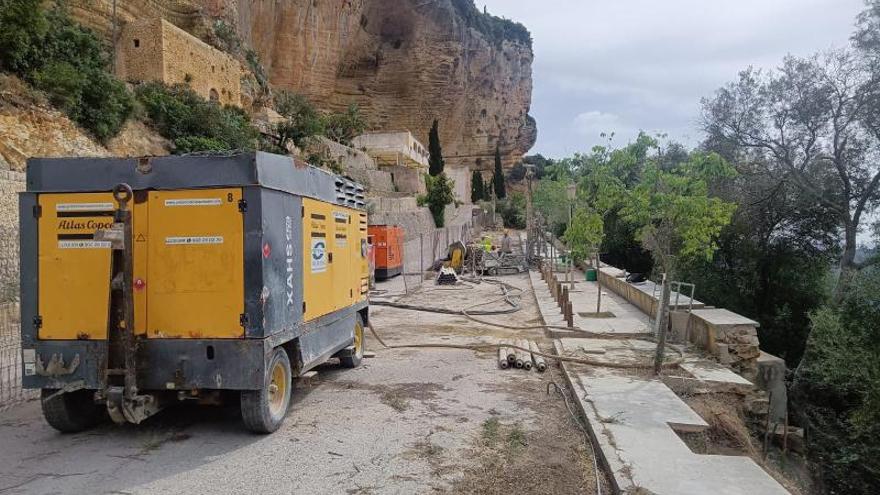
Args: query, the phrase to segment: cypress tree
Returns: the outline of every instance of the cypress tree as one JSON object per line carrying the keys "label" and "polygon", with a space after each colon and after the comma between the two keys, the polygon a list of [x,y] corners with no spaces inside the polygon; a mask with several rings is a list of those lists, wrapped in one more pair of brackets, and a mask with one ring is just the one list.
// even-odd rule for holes
{"label": "cypress tree", "polygon": [[485,199],[485,188],[483,182],[482,175],[479,171],[475,170],[472,173],[472,184],[471,199],[474,204],[481,200]]}
{"label": "cypress tree", "polygon": [[437,176],[443,173],[445,164],[442,155],[442,150],[439,138],[438,121],[436,118],[429,133],[429,141],[428,145],[429,157],[429,174],[432,176]]}
{"label": "cypress tree", "polygon": [[500,150],[500,145],[496,146],[495,159],[495,166],[493,178],[495,195],[499,199],[504,199],[506,196],[505,179],[502,164]]}

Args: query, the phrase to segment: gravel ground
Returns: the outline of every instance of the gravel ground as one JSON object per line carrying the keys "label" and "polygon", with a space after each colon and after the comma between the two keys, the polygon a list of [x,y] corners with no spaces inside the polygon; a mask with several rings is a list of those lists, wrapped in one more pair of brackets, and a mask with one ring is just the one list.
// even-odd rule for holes
{"label": "gravel ground", "polygon": [[[164,411],[140,426],[105,426],[80,434],[60,435],[45,424],[34,401],[0,414],[0,494],[35,493],[410,493],[508,493],[521,490],[546,493],[595,493],[593,463],[579,430],[571,420],[559,396],[545,394],[548,382],[564,383],[554,366],[546,373],[498,369],[495,355],[464,350],[426,349],[384,349],[370,336],[367,345],[377,355],[357,370],[343,370],[332,362],[320,368],[318,377],[295,391],[291,412],[281,430],[270,436],[258,436],[243,431],[236,405],[224,407],[178,407]],[[476,324],[462,317],[374,307],[372,321],[388,344],[493,342],[513,336],[513,332]],[[403,299],[406,303],[456,307],[498,297],[498,287],[487,284],[454,290],[438,289],[427,283],[423,291]],[[539,320],[533,296],[526,292],[520,312],[486,318],[512,325],[532,324]],[[537,341],[546,350],[552,346],[539,330],[520,334]],[[527,276],[504,277],[507,282],[529,289]]]}

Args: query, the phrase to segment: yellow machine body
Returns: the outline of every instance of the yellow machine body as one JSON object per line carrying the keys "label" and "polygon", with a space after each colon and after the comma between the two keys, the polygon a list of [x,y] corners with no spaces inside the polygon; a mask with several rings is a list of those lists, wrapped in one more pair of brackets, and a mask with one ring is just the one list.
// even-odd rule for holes
{"label": "yellow machine body", "polygon": [[303,320],[307,322],[366,299],[369,281],[369,262],[362,252],[366,247],[367,237],[366,214],[360,211],[311,199],[303,198],[303,256],[304,312]]}

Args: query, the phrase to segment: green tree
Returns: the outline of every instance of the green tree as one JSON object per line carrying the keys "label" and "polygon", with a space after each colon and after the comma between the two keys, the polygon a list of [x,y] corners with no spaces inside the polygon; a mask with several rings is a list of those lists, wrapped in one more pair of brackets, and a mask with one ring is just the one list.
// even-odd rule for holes
{"label": "green tree", "polygon": [[0,69],[11,71],[46,94],[51,103],[100,141],[105,142],[119,132],[133,111],[133,100],[125,86],[108,72],[107,54],[101,41],[93,32],[73,22],[62,2],[46,12],[41,2],[32,0],[0,0]]}
{"label": "green tree", "polygon": [[524,229],[526,226],[526,198],[524,194],[520,193],[513,193],[503,200],[500,200],[497,205],[498,211],[502,218],[505,227],[515,229]]}
{"label": "green tree", "polygon": [[840,300],[853,274],[864,266],[855,260],[859,233],[875,208],[880,194],[880,164],[873,158],[880,138],[880,64],[867,64],[851,50],[842,49],[808,58],[786,57],[777,73],[748,69],[742,72],[738,81],[719,89],[711,100],[704,100],[704,128],[713,140],[746,149],[749,161],[763,166],[768,172],[789,182],[814,203],[834,213],[838,219],[837,226],[842,234],[843,251],[840,260],[840,274],[835,295]]}
{"label": "green tree", "polygon": [[454,193],[453,195],[454,182],[447,177],[444,172],[437,176],[425,176],[427,193],[424,201],[428,206],[434,219],[437,228],[442,228],[445,224],[445,210],[446,206],[454,202]]}
{"label": "green tree", "polygon": [[444,172],[445,163],[443,158],[439,135],[439,123],[437,119],[435,119],[430,130],[429,135],[428,151],[429,153],[429,172],[430,176],[438,176]]}
{"label": "green tree", "polygon": [[186,85],[167,86],[161,83],[155,82],[139,86],[136,91],[137,97],[144,109],[151,125],[163,136],[175,143],[175,152],[182,153],[201,151],[211,151],[250,150],[255,148],[258,134],[243,109],[231,106],[221,106],[216,103],[202,98]]}
{"label": "green tree", "polygon": [[575,262],[581,262],[590,258],[598,249],[602,242],[604,236],[603,221],[602,216],[589,208],[583,207],[578,208],[573,218],[571,225],[565,232],[563,239],[570,250]]}
{"label": "green tree", "polygon": [[796,374],[792,390],[796,414],[806,431],[808,455],[819,464],[816,473],[819,483],[830,494],[875,494],[880,473],[880,396],[880,306],[880,267],[872,266],[859,272],[840,303],[826,306],[811,315],[813,325],[805,357]]}
{"label": "green tree", "polygon": [[504,199],[506,196],[505,178],[501,159],[500,144],[496,148],[494,160],[495,161],[493,179],[494,187],[494,191],[498,199]]}
{"label": "green tree", "polygon": [[27,74],[43,65],[43,55],[45,51],[44,42],[50,26],[43,9],[41,0],[0,0],[0,69],[8,71],[21,75]]}
{"label": "green tree", "polygon": [[366,123],[357,105],[352,103],[345,112],[330,114],[323,119],[324,134],[330,139],[343,145],[350,146],[352,139],[363,133],[366,128]]}
{"label": "green tree", "polygon": [[274,95],[275,109],[285,120],[275,125],[273,138],[275,147],[280,153],[287,153],[288,145],[292,144],[301,148],[305,146],[309,138],[324,134],[324,122],[319,113],[305,96],[288,91],[282,90]]}
{"label": "green tree", "polygon": [[661,170],[654,162],[645,167],[641,181],[626,192],[622,212],[622,218],[635,226],[641,241],[647,250],[651,252],[657,267],[664,273],[661,306],[662,310],[658,320],[659,330],[655,371],[659,373],[665,345],[670,289],[669,284],[676,276],[677,263],[680,259],[695,258],[711,259],[717,247],[716,241],[721,231],[730,221],[737,205],[709,196],[708,181],[721,177],[734,177],[735,171],[718,154],[693,152],[687,162],[681,163],[668,171]]}
{"label": "green tree", "polygon": [[472,203],[476,203],[485,199],[485,188],[481,172],[475,169],[472,173],[472,177],[471,198]]}
{"label": "green tree", "polygon": [[533,206],[536,211],[540,213],[549,228],[558,236],[563,235],[568,225],[569,217],[569,202],[566,189],[567,184],[561,181],[546,179],[538,181],[533,193]]}

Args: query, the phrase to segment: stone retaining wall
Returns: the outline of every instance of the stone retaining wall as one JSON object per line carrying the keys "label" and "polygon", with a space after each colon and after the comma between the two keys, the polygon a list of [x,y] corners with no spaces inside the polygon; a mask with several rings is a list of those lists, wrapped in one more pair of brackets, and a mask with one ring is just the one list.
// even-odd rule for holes
{"label": "stone retaining wall", "polygon": [[[674,294],[671,300],[671,320],[672,338],[681,342],[687,340],[717,357],[720,362],[730,366],[751,381],[756,377],[758,368],[758,359],[761,355],[757,333],[759,323],[724,309],[707,308],[703,303],[694,300],[692,305],[687,297],[680,296],[676,307]],[[661,291],[651,292],[652,283],[648,282],[639,286],[626,282],[624,271],[613,267],[602,267],[599,274],[602,285],[620,296],[653,318],[657,311]],[[688,314],[689,307],[693,310]]]}
{"label": "stone retaining wall", "polygon": [[25,173],[6,170],[0,170],[0,302],[18,299],[19,263],[18,193],[25,190]]}

